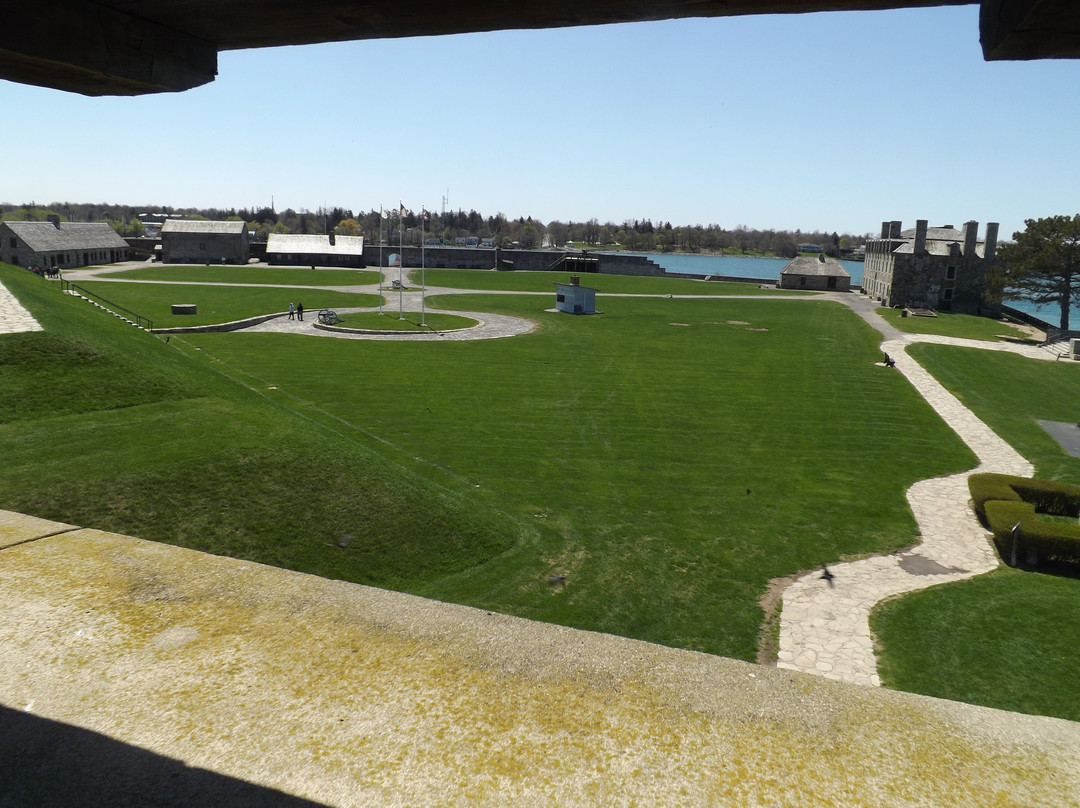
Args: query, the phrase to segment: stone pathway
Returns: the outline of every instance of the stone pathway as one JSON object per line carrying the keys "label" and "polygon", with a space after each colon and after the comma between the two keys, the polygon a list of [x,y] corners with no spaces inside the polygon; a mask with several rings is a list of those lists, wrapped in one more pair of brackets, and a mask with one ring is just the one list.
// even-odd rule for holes
{"label": "stone pathway", "polygon": [[959,580],[992,570],[999,563],[986,534],[970,507],[967,480],[972,473],[995,472],[1031,477],[1034,468],[961,403],[905,352],[908,343],[927,342],[1012,352],[1031,358],[1052,361],[1055,357],[1034,346],[1011,343],[993,343],[923,335],[900,334],[865,306],[870,301],[850,301],[852,307],[887,337],[881,348],[895,360],[896,367],[979,458],[979,467],[961,474],[919,481],[906,494],[920,531],[921,544],[906,552],[830,566],[831,580],[823,579],[820,571],[806,574],[784,590],[777,667],[815,673],[830,679],[880,686],[868,617],[875,604],[886,598],[941,583]]}
{"label": "stone pathway", "polygon": [[43,330],[39,323],[34,318],[2,284],[0,284],[0,334],[7,333],[17,333]]}

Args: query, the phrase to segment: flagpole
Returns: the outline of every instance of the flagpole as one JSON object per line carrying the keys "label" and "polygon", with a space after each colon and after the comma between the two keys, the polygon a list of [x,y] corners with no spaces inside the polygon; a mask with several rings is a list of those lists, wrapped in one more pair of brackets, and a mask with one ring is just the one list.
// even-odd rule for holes
{"label": "flagpole", "polygon": [[404,226],[403,222],[404,212],[404,207],[402,204],[399,209],[399,277],[398,281],[399,291],[399,320],[404,320],[403,311],[403,282],[402,275],[404,259],[403,246],[403,236]]}
{"label": "flagpole", "polygon": [[426,210],[422,205],[422,214],[421,218],[422,224],[421,250],[422,258],[422,268],[421,289],[422,295],[421,299],[422,303],[422,314],[421,327],[426,326],[426,305],[425,301],[426,289],[425,277],[426,265],[424,248],[425,250],[425,227],[427,216]]}
{"label": "flagpole", "polygon": [[383,283],[384,279],[382,271],[383,265],[383,227],[384,223],[383,208],[380,204],[380,215],[379,222],[380,226],[379,235],[380,242],[379,257],[379,314],[383,315]]}

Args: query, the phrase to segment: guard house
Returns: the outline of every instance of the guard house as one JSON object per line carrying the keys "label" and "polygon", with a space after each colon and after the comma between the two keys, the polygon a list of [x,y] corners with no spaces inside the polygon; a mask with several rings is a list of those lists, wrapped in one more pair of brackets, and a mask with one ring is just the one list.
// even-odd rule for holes
{"label": "guard house", "polygon": [[352,236],[309,234],[269,234],[267,242],[266,255],[268,263],[272,265],[344,267],[361,268],[365,266],[363,254],[364,246],[364,237]]}
{"label": "guard house", "polygon": [[821,291],[850,291],[851,276],[838,262],[820,253],[815,257],[800,256],[794,259],[781,270],[779,286],[785,289],[801,289]]}
{"label": "guard house", "polygon": [[242,221],[209,221],[170,219],[164,223],[161,230],[162,246],[162,259],[164,263],[221,264],[247,264],[250,256],[249,237],[246,223]]}
{"label": "guard house", "polygon": [[128,243],[107,223],[87,223],[61,222],[58,216],[50,215],[47,222],[6,221],[0,224],[0,261],[23,267],[35,266],[45,268],[57,267],[64,269],[97,264],[105,264],[126,261],[128,257]]}
{"label": "guard house", "polygon": [[556,305],[557,311],[574,314],[596,314],[595,301],[596,289],[580,286],[580,277],[571,275],[569,284],[556,283],[557,290]]}

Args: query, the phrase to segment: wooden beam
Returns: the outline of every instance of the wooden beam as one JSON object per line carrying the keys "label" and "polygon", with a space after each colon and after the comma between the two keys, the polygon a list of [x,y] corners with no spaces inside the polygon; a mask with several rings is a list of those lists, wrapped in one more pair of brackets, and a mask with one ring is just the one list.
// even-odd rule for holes
{"label": "wooden beam", "polygon": [[0,76],[14,81],[76,92],[86,95],[125,95],[186,90],[212,81],[217,75],[217,50],[213,44],[173,29],[85,0],[35,0],[31,2],[6,3],[0,28]]}
{"label": "wooden beam", "polygon": [[1055,58],[1080,58],[1080,5],[1071,0],[983,0],[980,12],[980,35],[984,56],[988,60],[1025,60]]}

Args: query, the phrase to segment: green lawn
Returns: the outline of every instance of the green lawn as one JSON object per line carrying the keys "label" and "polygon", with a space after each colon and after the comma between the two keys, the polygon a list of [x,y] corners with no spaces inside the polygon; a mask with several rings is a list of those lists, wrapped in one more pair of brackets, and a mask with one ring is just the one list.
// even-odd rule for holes
{"label": "green lawn", "polygon": [[428,312],[422,317],[420,312],[404,312],[404,319],[399,319],[397,311],[388,308],[384,314],[374,312],[352,313],[341,315],[340,327],[344,327],[365,330],[392,331],[443,331],[470,328],[479,324],[472,318],[437,312]]}
{"label": "green lawn", "polygon": [[[974,459],[903,379],[876,366],[878,338],[856,315],[836,303],[609,298],[602,316],[584,318],[548,313],[544,297],[454,296],[431,303],[528,316],[541,325],[533,334],[508,340],[444,343],[314,341],[273,334],[191,335],[185,342],[308,414],[351,429],[394,459],[453,489],[537,527],[536,539],[462,575],[450,576],[423,590],[424,594],[546,620],[748,659],[754,658],[762,616],[758,601],[770,580],[829,560],[910,545],[916,532],[903,492],[916,479],[971,467]],[[557,591],[546,584],[553,572],[568,575],[568,587]]]}
{"label": "green lawn", "polygon": [[889,308],[879,308],[875,310],[890,324],[904,332],[918,334],[928,334],[976,340],[997,341],[1006,340],[1036,342],[1026,332],[1003,320],[960,314],[940,313],[935,317],[911,316],[903,317],[901,309]]}
{"label": "green lawn", "polygon": [[378,271],[345,269],[322,269],[252,266],[198,266],[153,265],[109,274],[108,277],[129,280],[149,280],[185,283],[207,284],[212,283],[336,287],[377,284],[382,276]]}
{"label": "green lawn", "polygon": [[[805,296],[814,293],[791,290],[762,289],[759,284],[705,281],[688,278],[675,278],[597,274],[579,275],[582,285],[596,289],[602,294],[685,295]],[[464,269],[428,269],[423,273],[427,287],[524,292],[544,292],[554,294],[556,282],[568,283],[572,272],[470,270]],[[421,270],[409,269],[408,276],[410,285],[420,287]]]}
{"label": "green lawn", "polygon": [[[76,284],[99,299],[104,299],[152,320],[155,328],[164,328],[224,323],[288,310],[289,302],[303,302],[306,309],[316,315],[318,308],[336,308],[378,306],[377,295],[347,293],[324,289],[309,289],[214,286],[210,285],[97,281],[86,281]],[[172,315],[171,304],[194,303],[199,308],[196,315]]]}
{"label": "green lawn", "polygon": [[880,657],[879,673],[888,687],[1025,713],[1051,715],[1080,722],[1080,702],[1075,693],[1080,676],[1080,581],[1005,568],[970,580],[932,588],[881,605],[872,616],[872,628],[885,645],[885,653]]}

